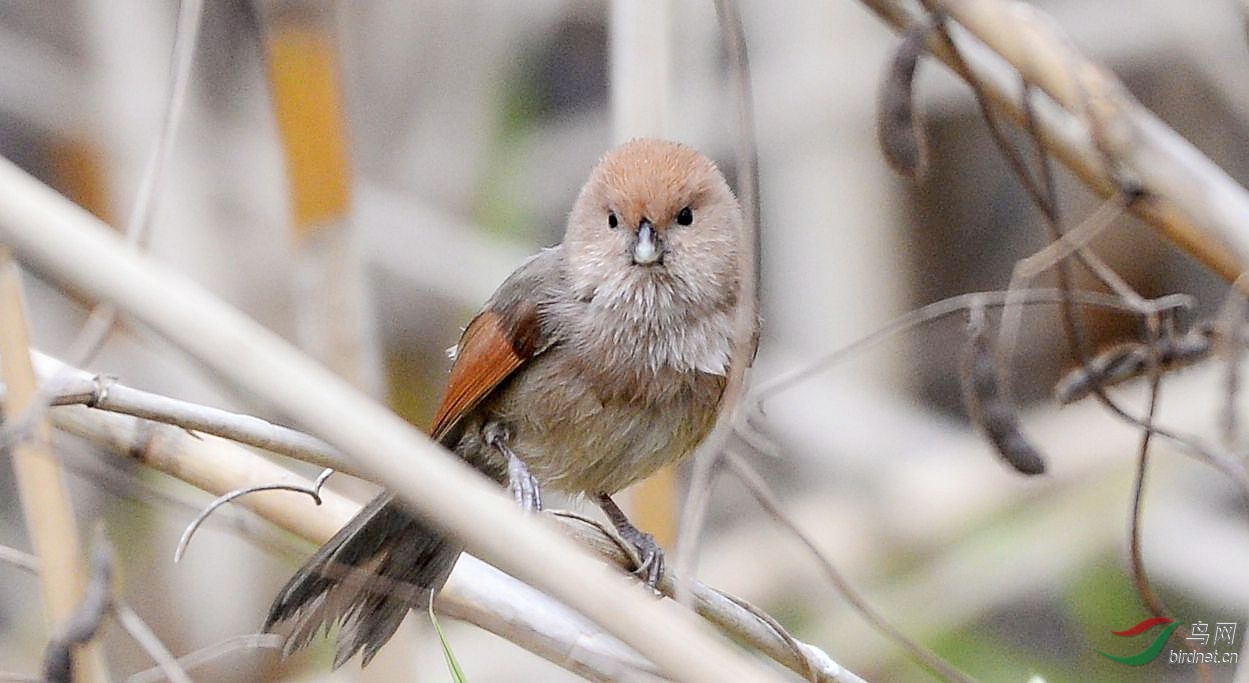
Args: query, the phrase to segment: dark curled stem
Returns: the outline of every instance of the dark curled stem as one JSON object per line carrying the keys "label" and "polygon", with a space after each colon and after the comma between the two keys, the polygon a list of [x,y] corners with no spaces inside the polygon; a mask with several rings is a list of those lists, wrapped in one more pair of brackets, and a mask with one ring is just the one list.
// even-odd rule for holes
{"label": "dark curled stem", "polygon": [[73,656],[75,648],[88,642],[94,637],[111,605],[111,591],[114,555],[113,550],[101,530],[97,530],[90,566],[90,574],[84,595],[76,610],[61,628],[59,633],[51,639],[45,650],[43,671],[44,679],[50,683],[73,683]]}
{"label": "dark curled stem", "polygon": [[1146,376],[1156,364],[1159,371],[1165,373],[1200,362],[1210,357],[1219,332],[1212,323],[1199,323],[1184,334],[1168,334],[1160,336],[1154,343],[1126,342],[1116,344],[1098,353],[1083,367],[1076,368],[1064,375],[1055,386],[1054,397],[1060,404],[1069,404],[1093,394],[1095,387],[1107,387]]}
{"label": "dark curled stem", "polygon": [[963,395],[969,417],[986,436],[1005,462],[1021,473],[1028,475],[1043,474],[1046,468],[1045,461],[1036,449],[1023,434],[1017,414],[1002,386],[1000,366],[985,324],[983,308],[975,307],[972,312],[968,330],[969,336],[960,373]]}
{"label": "dark curled stem", "polygon": [[927,164],[927,143],[914,101],[914,80],[920,58],[925,50],[925,40],[932,27],[926,24],[917,24],[907,29],[895,52],[879,92],[877,128],[879,144],[886,160],[894,171],[912,180],[919,180],[925,175]]}

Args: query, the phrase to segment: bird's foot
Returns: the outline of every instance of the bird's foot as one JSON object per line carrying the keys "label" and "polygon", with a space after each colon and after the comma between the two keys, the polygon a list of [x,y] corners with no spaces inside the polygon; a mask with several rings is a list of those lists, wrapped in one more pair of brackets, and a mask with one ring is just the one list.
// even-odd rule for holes
{"label": "bird's foot", "polygon": [[526,512],[540,512],[542,507],[540,486],[523,462],[516,456],[509,452],[508,457],[508,470],[509,488],[517,504]]}
{"label": "bird's foot", "polygon": [[657,544],[653,536],[640,530],[631,523],[622,511],[607,494],[598,494],[597,503],[611,522],[622,539],[634,547],[637,552],[638,566],[632,571],[653,590],[657,590],[665,569],[665,557],[663,549]]}
{"label": "bird's foot", "polygon": [[507,458],[507,468],[509,488],[518,506],[526,512],[538,512],[542,511],[541,493],[539,484],[522,460],[506,446],[502,446],[501,449]]}
{"label": "bird's foot", "polygon": [[486,431],[486,443],[507,460],[507,489],[512,492],[512,497],[524,512],[542,512],[542,490],[528,468],[507,443],[507,431],[497,427]]}
{"label": "bird's foot", "polygon": [[525,464],[505,442],[506,437],[502,431],[492,430],[486,434],[486,442],[506,458],[507,466],[508,487],[517,505],[526,512],[540,512],[542,508],[540,485],[530,472]]}

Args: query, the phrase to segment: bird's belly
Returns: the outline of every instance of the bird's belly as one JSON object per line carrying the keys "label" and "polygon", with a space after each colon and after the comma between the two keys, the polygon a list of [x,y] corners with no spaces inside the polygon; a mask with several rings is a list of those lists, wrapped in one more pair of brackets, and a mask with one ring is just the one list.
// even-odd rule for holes
{"label": "bird's belly", "polygon": [[[724,378],[694,371],[684,376],[663,378],[664,391],[622,394],[588,380],[536,383],[549,389],[537,394],[527,391],[528,382],[506,389],[490,410],[488,420],[504,425],[511,448],[543,486],[571,493],[613,493],[692,452],[712,427]],[[530,378],[548,368],[530,368]]]}
{"label": "bird's belly", "polygon": [[625,406],[608,405],[592,409],[588,406],[578,406],[571,411],[580,415],[563,421],[559,428],[548,430],[516,430],[516,451],[539,481],[552,488],[577,493],[612,493],[648,476],[667,463],[677,460],[692,451],[707,431],[703,416],[692,414],[681,415],[682,411],[638,410]]}

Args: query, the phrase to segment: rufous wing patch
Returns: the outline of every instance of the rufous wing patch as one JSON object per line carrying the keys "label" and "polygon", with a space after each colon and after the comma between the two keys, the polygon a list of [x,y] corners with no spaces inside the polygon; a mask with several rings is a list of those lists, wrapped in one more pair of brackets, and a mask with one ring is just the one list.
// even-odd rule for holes
{"label": "rufous wing patch", "polygon": [[461,337],[445,394],[433,422],[431,433],[435,439],[440,439],[529,358],[539,351],[537,311],[535,306],[521,306],[519,310],[487,310],[480,313],[470,322]]}

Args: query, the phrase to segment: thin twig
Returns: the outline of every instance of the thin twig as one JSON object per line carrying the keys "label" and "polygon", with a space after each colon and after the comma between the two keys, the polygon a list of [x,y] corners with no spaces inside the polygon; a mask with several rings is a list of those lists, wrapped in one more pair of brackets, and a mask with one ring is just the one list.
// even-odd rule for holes
{"label": "thin twig", "polygon": [[[1150,453],[1150,446],[1154,431],[1144,428],[1141,438],[1134,477],[1129,527],[1129,564],[1135,589],[1145,608],[1152,616],[1169,618],[1168,613],[1160,598],[1153,590],[1145,567],[1142,548],[1143,500]],[[1151,316],[1148,321],[1149,345],[1149,392],[1144,424],[1152,425],[1159,402],[1162,376],[1162,365],[1158,348],[1160,336],[1160,323],[1157,316]],[[1192,651],[1200,651],[1200,647],[1188,639],[1186,628],[1181,626],[1179,630],[1184,637],[1185,646]],[[1203,660],[1198,666],[1203,683],[1208,683],[1210,679],[1210,670]]]}
{"label": "thin twig", "polygon": [[0,545],[0,562],[6,563],[28,572],[33,573],[38,573],[40,565],[40,561],[35,555],[18,550],[9,546]]}
{"label": "thin twig", "polygon": [[[803,644],[795,638],[772,616],[756,606],[744,600],[721,591],[717,591],[724,597],[755,617],[772,629],[785,643],[797,653],[803,654]],[[810,658],[802,657],[805,668],[804,675],[807,680],[813,683],[819,683],[819,674]]]}
{"label": "thin twig", "polygon": [[[1150,453],[1149,449],[1153,434],[1150,430],[1144,430],[1141,437],[1134,477],[1129,529],[1129,548],[1130,568],[1136,590],[1148,612],[1157,617],[1166,617],[1166,610],[1152,589],[1145,569],[1141,545],[1141,534],[1144,491]],[[1151,343],[1149,357],[1149,391],[1145,419],[1145,423],[1152,423],[1157,411],[1162,376],[1156,345]],[[1154,318],[1148,327],[1152,338],[1156,340],[1158,336],[1158,323]]]}
{"label": "thin twig", "polygon": [[[1032,143],[1041,190],[1034,198],[1034,204],[1045,218],[1051,242],[1061,239],[1064,233],[1062,213],[1052,160],[1044,144],[1033,100],[1034,91],[1031,85],[1024,80],[1021,100],[1024,116],[1024,129]],[[1088,361],[1087,341],[1082,314],[1068,294],[1074,289],[1072,264],[1064,259],[1057,267],[1058,287],[1065,294],[1061,309],[1061,316],[1070,356],[1083,367],[1087,368]],[[1076,255],[1080,263],[1094,275],[1104,269],[1098,267],[1100,260],[1092,250],[1077,250]]]}
{"label": "thin twig", "polygon": [[[735,113],[735,153],[738,196],[743,210],[743,220],[737,240],[738,284],[730,367],[713,429],[694,453],[695,465],[689,493],[678,527],[678,545],[674,566],[678,576],[692,577],[696,565],[711,476],[732,433],[746,392],[747,375],[756,355],[758,343],[758,288],[761,238],[757,140],[755,130],[753,93],[745,31],[735,0],[715,0],[721,44],[725,52]],[[676,600],[689,605],[689,594],[678,585]]]}
{"label": "thin twig", "polygon": [[[239,635],[197,650],[177,658],[175,662],[182,671],[191,671],[240,650],[261,648],[279,650],[283,647],[284,637],[277,634],[258,633]],[[162,680],[174,680],[163,667],[157,666],[133,674],[127,679],[127,683],[157,683]]]}
{"label": "thin twig", "polygon": [[[987,308],[1000,308],[1006,304],[1008,291],[987,291],[967,293],[939,300],[908,312],[870,333],[832,352],[807,363],[792,371],[779,375],[754,390],[747,404],[752,412],[758,411],[763,402],[776,394],[808,379],[811,375],[825,370],[890,337],[949,316],[967,311],[978,302]],[[1097,292],[1077,290],[1070,293],[1078,304],[1137,314],[1136,309],[1124,303],[1120,298]],[[1055,289],[1026,289],[1020,295],[1022,305],[1053,305],[1061,303],[1064,293]],[[1194,301],[1188,295],[1174,294],[1158,298],[1152,302],[1160,310],[1192,307]]]}
{"label": "thin twig", "polygon": [[90,374],[35,351],[32,355],[39,375],[47,378],[43,385],[49,388],[51,404],[58,406],[80,404],[95,408],[178,426],[189,431],[214,435],[261,449],[356,476],[358,471],[342,453],[325,442],[306,433],[275,424],[257,417],[202,405],[136,389],[109,378]]}
{"label": "thin twig", "polygon": [[204,0],[181,0],[175,31],[168,86],[169,92],[156,141],[143,172],[130,217],[126,227],[126,238],[129,243],[140,248],[145,246],[149,237],[152,217],[177,136],[187,96],[203,13]]}
{"label": "thin twig", "polygon": [[130,636],[157,664],[157,668],[171,683],[193,683],[187,673],[168,649],[141,617],[128,605],[114,598],[112,607],[114,616],[122,627]]}
{"label": "thin twig", "polygon": [[327,479],[334,474],[334,470],[327,468],[320,473],[311,486],[288,483],[276,483],[251,486],[231,491],[215,499],[198,515],[189,524],[184,531],[177,545],[174,555],[174,562],[179,563],[194,534],[202,524],[217,508],[245,495],[265,491],[289,491],[307,494],[313,499],[318,506],[322,504],[321,489]]}
{"label": "thin twig", "polygon": [[[773,396],[807,380],[814,374],[823,371],[876,344],[889,337],[944,317],[968,310],[973,304],[981,303],[986,309],[1005,306],[1008,292],[992,291],[963,294],[940,300],[909,312],[851,343],[775,378],[755,390],[746,402],[748,413],[762,413],[764,402]],[[1249,471],[1236,459],[1218,449],[1202,444],[1197,438],[1167,429],[1148,425],[1107,399],[1105,403],[1116,415],[1134,425],[1150,431],[1179,445],[1183,450],[1231,477],[1249,500]],[[1123,302],[1120,298],[1098,293],[1077,290],[1070,293],[1074,300],[1082,304],[1139,314],[1137,309]],[[1186,295],[1173,294],[1148,301],[1150,306],[1160,313],[1179,308],[1192,308],[1192,298]],[[1056,289],[1023,290],[1028,292],[1019,303],[1029,305],[1061,303],[1064,294]]]}
{"label": "thin twig", "polygon": [[926,648],[912,640],[871,606],[840,572],[810,538],[784,511],[764,480],[736,453],[728,451],[724,459],[729,468],[748,489],[767,513],[806,547],[834,586],[859,614],[877,630],[905,649],[922,665],[946,680],[971,683],[972,679]]}
{"label": "thin twig", "polygon": [[[1008,287],[1007,303],[1003,312],[999,335],[999,348],[1005,372],[1016,346],[1018,333],[1022,326],[1022,307],[1016,304],[1010,292],[1019,292],[1026,288],[1035,277],[1058,264],[1065,262],[1067,257],[1084,249],[1088,242],[1108,227],[1122,214],[1125,204],[1116,196],[1104,202],[1074,230],[1064,232],[1060,229],[1054,231],[1060,236],[1038,252],[1016,262]],[[1142,315],[1152,311],[1140,296],[1130,289],[1114,292]],[[1063,309],[1068,310],[1068,301],[1063,301]],[[1064,292],[1070,288],[1059,287]]]}
{"label": "thin twig", "polygon": [[[144,167],[131,211],[124,230],[125,241],[134,248],[142,249],[148,241],[152,217],[165,171],[171,156],[185,104],[203,11],[203,0],[182,0],[175,29],[167,97],[157,137]],[[94,306],[83,325],[68,346],[65,356],[72,367],[88,365],[102,347],[117,318],[117,308],[108,302]],[[25,410],[0,429],[0,439],[10,438],[13,433],[22,433],[43,415],[49,406],[50,393],[41,386],[34,400]]]}

